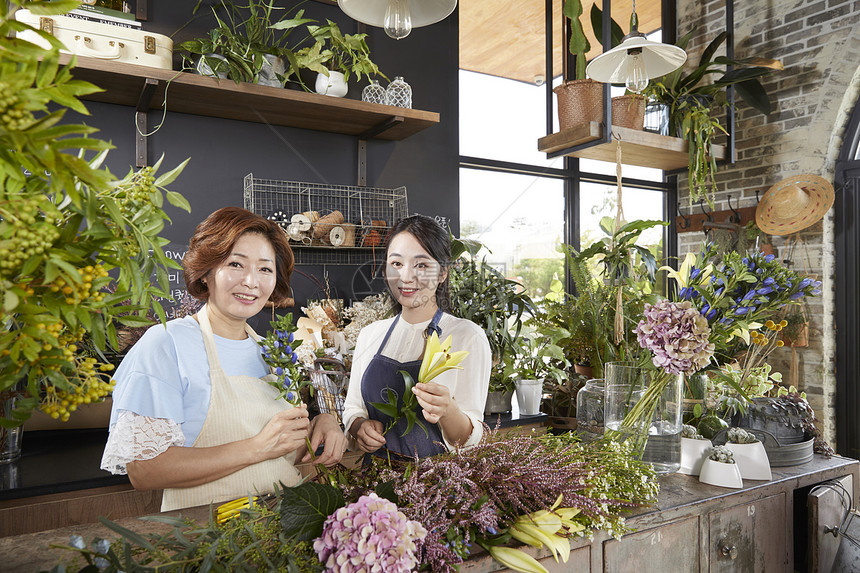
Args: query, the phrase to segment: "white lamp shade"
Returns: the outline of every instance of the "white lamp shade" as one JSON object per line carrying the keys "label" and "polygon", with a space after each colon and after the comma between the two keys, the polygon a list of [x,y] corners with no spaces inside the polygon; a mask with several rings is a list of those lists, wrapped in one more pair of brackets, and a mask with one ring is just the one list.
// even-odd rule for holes
{"label": "white lamp shade", "polygon": [[586,67],[586,76],[594,80],[606,83],[623,84],[627,81],[627,68],[624,64],[628,56],[628,50],[637,48],[641,50],[644,67],[649,78],[655,78],[668,74],[683,65],[687,58],[686,52],[678,46],[651,41],[643,37],[632,37],[625,40],[619,45],[593,59]]}
{"label": "white lamp shade", "polygon": [[[451,14],[457,6],[457,0],[407,0],[408,7],[411,15],[411,24],[413,28],[425,26],[439,22]],[[355,20],[372,26],[383,27],[385,15],[389,0],[338,0],[338,4],[342,11]]]}

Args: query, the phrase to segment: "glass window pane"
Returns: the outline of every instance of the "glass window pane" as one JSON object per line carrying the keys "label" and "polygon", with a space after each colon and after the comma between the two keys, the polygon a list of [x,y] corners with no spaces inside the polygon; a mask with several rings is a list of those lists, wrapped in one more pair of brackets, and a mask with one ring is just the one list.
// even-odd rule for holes
{"label": "glass window pane", "polygon": [[469,169],[460,169],[460,237],[473,239],[482,243],[492,252],[486,254],[486,260],[505,275],[522,283],[528,290],[530,296],[540,298],[546,293],[554,274],[564,278],[564,259],[560,249],[564,232],[564,193],[562,180],[539,177]]}
{"label": "glass window pane", "polygon": [[[605,217],[616,218],[617,187],[590,183],[582,183],[580,190],[580,217],[581,221],[580,244],[582,249],[607,236],[600,226],[600,220]],[[659,191],[622,188],[622,203],[623,217],[625,221],[642,220],[663,220],[663,193]],[[664,258],[663,239],[664,226],[658,226],[644,231],[637,242],[638,245],[654,247],[656,259],[661,262]]]}

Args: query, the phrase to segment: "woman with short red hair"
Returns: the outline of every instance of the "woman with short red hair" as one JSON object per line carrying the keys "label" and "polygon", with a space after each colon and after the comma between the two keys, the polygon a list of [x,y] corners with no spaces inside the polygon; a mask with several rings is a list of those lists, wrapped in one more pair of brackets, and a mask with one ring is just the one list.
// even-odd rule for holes
{"label": "woman with short red hair", "polygon": [[305,445],[309,435],[313,449],[324,444],[324,451],[315,461],[329,465],[339,462],[347,442],[334,416],[322,413],[310,422],[304,405],[297,408],[278,398],[278,393],[264,378],[272,373],[263,360],[257,335],[246,322],[269,304],[280,306],[290,297],[289,279],[295,263],[284,232],[274,223],[244,209],[229,207],[216,211],[198,226],[182,261],[188,293],[206,303],[195,315],[151,327],[129,352],[117,370],[109,437],[101,467],[113,473],[127,473],[135,489],[164,489],[162,511],[225,501],[250,494],[271,492],[278,481],[291,487],[301,480],[294,463],[311,459]]}

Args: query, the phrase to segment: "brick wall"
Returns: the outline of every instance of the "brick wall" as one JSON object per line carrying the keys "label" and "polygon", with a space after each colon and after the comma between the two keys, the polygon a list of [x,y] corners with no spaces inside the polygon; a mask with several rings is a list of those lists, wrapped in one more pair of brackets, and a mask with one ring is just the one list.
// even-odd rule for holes
{"label": "brick wall", "polygon": [[[860,0],[745,0],[735,2],[735,57],[740,58],[756,56],[781,60],[786,68],[764,79],[763,85],[772,98],[773,112],[766,117],[739,102],[736,132],[737,162],[733,165],[720,165],[717,175],[716,210],[728,209],[727,196],[731,195],[734,206],[746,207],[756,205],[756,191],[762,194],[772,185],[789,176],[800,173],[815,173],[833,182],[835,162],[841,146],[848,119],[860,92],[860,31]],[[834,277],[833,216],[832,210],[823,220],[800,234],[801,245],[791,248],[784,237],[772,237],[780,258],[790,260],[795,270],[807,270],[823,281],[823,294],[809,305],[812,320],[809,347],[797,351],[800,385],[823,424],[824,436],[836,449],[834,410],[835,393],[833,281]],[[679,37],[696,28],[696,34],[690,44],[690,51],[700,50],[725,28],[725,0],[678,0]],[[679,235],[679,254],[698,249],[705,237],[701,232]],[[788,378],[791,350],[779,349],[769,361]],[[690,213],[686,178],[679,177],[679,194],[682,213]]]}

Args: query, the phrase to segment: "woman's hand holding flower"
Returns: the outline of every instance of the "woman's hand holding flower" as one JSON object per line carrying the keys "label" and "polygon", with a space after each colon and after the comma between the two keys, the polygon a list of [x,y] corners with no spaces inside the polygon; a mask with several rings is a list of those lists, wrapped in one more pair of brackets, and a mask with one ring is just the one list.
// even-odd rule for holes
{"label": "woman's hand holding flower", "polygon": [[[310,425],[310,451],[305,451],[299,462],[310,462],[330,466],[339,463],[347,447],[346,437],[338,422],[331,414],[321,413],[314,418]],[[314,458],[312,455],[322,443],[325,451],[318,457]]]}
{"label": "woman's hand holding flower", "polygon": [[276,413],[257,435],[251,439],[253,444],[252,450],[259,461],[277,458],[292,452],[305,445],[309,426],[308,413],[306,408],[301,406]]}
{"label": "woman's hand holding flower", "polygon": [[437,423],[443,418],[449,415],[453,411],[459,411],[458,407],[451,398],[448,388],[433,381],[414,385],[412,390],[419,404],[422,408],[424,418],[430,423]]}

